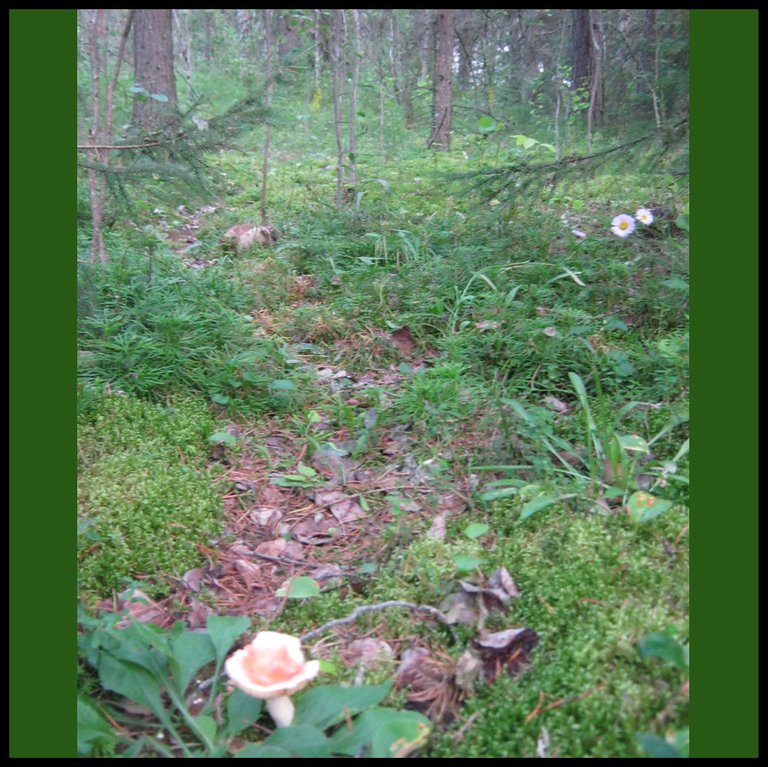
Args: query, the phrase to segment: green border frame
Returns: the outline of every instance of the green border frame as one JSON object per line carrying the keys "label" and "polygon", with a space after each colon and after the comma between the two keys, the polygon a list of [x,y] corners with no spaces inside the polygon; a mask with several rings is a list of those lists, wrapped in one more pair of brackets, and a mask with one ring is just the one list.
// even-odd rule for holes
{"label": "green border frame", "polygon": [[691,62],[691,272],[692,364],[691,455],[692,503],[691,542],[691,757],[757,757],[758,730],[757,672],[758,668],[758,554],[757,550],[758,496],[757,346],[758,294],[758,10],[696,10],[690,12]]}
{"label": "green border frame", "polygon": [[74,253],[76,210],[74,190],[76,129],[76,12],[72,10],[15,10],[9,10],[9,164],[10,168],[9,239],[9,411],[10,431],[9,452],[10,686],[10,757],[75,757],[76,683],[76,578],[75,321],[76,271]]}
{"label": "green border frame", "polygon": [[[757,474],[757,321],[758,293],[757,242],[758,10],[691,10],[692,278],[692,471],[693,485],[691,633],[692,640],[691,753],[694,757],[753,757],[757,755]],[[9,350],[10,470],[10,756],[73,756],[75,752],[75,545],[75,369],[74,148],[76,134],[76,10],[10,10],[9,15],[10,163]]]}

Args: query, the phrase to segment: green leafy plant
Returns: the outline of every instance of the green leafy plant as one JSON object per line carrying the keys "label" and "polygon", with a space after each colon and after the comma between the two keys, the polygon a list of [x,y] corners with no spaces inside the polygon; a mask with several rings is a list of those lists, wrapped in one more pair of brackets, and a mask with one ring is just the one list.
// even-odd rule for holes
{"label": "green leafy plant", "polygon": [[[637,651],[642,659],[654,658],[659,659],[665,663],[678,669],[687,678],[689,674],[689,644],[682,644],[667,632],[654,632],[641,637],[637,644]],[[650,757],[664,758],[689,757],[689,733],[687,728],[668,732],[664,738],[649,732],[640,732],[636,734],[636,741],[641,750]],[[681,696],[687,698],[688,681],[683,684]]]}
{"label": "green leafy plant", "polygon": [[[79,652],[83,665],[97,675],[100,689],[98,697],[81,695],[78,700],[78,752],[81,757],[105,754],[134,757],[222,758],[234,752],[235,757],[291,757],[370,756],[374,758],[405,756],[425,742],[432,724],[420,714],[378,706],[390,691],[391,684],[353,687],[315,686],[299,696],[291,726],[280,727],[258,742],[246,742],[252,726],[263,715],[263,701],[236,690],[226,692],[220,671],[234,643],[250,628],[250,621],[244,616],[226,617],[209,616],[205,632],[187,630],[180,622],[169,630],[133,621],[118,629],[116,615],[96,618],[80,611]],[[125,697],[148,713],[139,719],[125,715],[118,704]],[[241,738],[240,746],[233,743],[235,737]]]}

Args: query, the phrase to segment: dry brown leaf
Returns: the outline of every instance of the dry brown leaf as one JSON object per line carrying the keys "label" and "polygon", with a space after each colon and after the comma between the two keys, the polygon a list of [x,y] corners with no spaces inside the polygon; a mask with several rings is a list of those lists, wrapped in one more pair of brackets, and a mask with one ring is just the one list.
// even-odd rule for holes
{"label": "dry brown leaf", "polygon": [[436,540],[444,540],[446,533],[446,512],[441,512],[434,516],[431,526],[427,532],[428,536]]}
{"label": "dry brown leaf", "polygon": [[274,527],[280,522],[283,516],[282,512],[276,508],[267,506],[263,506],[255,509],[250,513],[250,517],[253,522],[263,527]]}
{"label": "dry brown leaf", "polygon": [[355,501],[351,499],[346,499],[330,506],[330,512],[339,522],[343,524],[367,517],[361,506]]}
{"label": "dry brown leaf", "polygon": [[258,565],[243,559],[239,559],[234,562],[235,568],[249,586],[253,581],[261,579],[261,569]]}
{"label": "dry brown leaf", "polygon": [[255,550],[257,554],[261,554],[273,557],[278,557],[282,555],[286,547],[287,543],[285,539],[281,538],[277,538],[273,540],[260,543]]}
{"label": "dry brown leaf", "polygon": [[391,646],[385,641],[369,637],[353,641],[349,645],[342,655],[345,662],[349,667],[361,665],[365,668],[372,668],[384,662],[391,660],[393,653]]}
{"label": "dry brown leaf", "polygon": [[203,568],[194,568],[187,571],[182,577],[183,584],[190,590],[194,592],[199,592],[202,578],[203,576]]}
{"label": "dry brown leaf", "polygon": [[483,664],[482,680],[489,683],[493,682],[500,672],[505,668],[510,675],[515,675],[525,668],[530,664],[529,655],[533,648],[538,644],[539,638],[535,631],[525,627],[520,627],[487,634],[483,634],[472,640],[471,645],[479,654]]}
{"label": "dry brown leaf", "polygon": [[298,542],[309,545],[321,545],[329,543],[332,538],[331,529],[335,528],[337,523],[333,520],[326,518],[320,514],[311,519],[305,519],[300,521],[291,528],[291,532]]}
{"label": "dry brown leaf", "polygon": [[415,342],[408,327],[404,326],[390,333],[390,340],[405,354],[409,354],[413,349],[415,345]]}

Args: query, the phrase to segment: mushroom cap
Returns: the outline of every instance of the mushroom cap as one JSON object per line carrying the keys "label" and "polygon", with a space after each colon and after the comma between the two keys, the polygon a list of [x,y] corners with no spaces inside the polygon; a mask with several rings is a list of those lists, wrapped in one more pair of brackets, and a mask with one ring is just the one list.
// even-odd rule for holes
{"label": "mushroom cap", "polygon": [[319,673],[320,661],[311,661],[305,662],[298,638],[277,632],[265,631],[257,634],[251,643],[233,653],[226,661],[225,668],[227,674],[235,686],[250,696],[262,699],[269,699],[293,694],[308,684]]}

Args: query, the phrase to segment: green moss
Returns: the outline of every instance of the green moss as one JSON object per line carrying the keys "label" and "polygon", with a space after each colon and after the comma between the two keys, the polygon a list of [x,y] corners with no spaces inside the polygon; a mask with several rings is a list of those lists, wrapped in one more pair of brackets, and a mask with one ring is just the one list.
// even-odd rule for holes
{"label": "green moss", "polygon": [[78,568],[81,594],[87,597],[104,596],[124,586],[124,579],[140,575],[158,576],[184,572],[200,562],[197,545],[216,532],[220,523],[220,501],[212,474],[203,466],[207,447],[206,438],[213,429],[213,423],[204,403],[190,399],[178,401],[167,407],[146,403],[130,397],[102,397],[79,421],[80,472],[78,486],[80,521]]}
{"label": "green moss", "polygon": [[[670,512],[655,525],[637,526],[624,517],[585,517],[561,509],[509,529],[487,553],[490,568],[505,565],[523,594],[506,617],[496,617],[490,629],[524,625],[535,630],[541,638],[529,671],[517,679],[501,677],[492,685],[479,687],[476,696],[467,701],[455,730],[474,712],[480,713],[458,749],[449,732],[434,739],[429,756],[533,757],[542,726],[549,730],[551,756],[584,757],[636,757],[635,731],[654,729],[654,717],[662,711],[683,681],[680,672],[656,661],[641,661],[633,645],[644,634],[671,628],[681,642],[687,639],[688,565],[686,552],[668,555],[663,538],[672,539],[688,521],[684,511]],[[563,699],[571,701],[525,722],[543,692],[545,706]],[[685,726],[686,706],[676,709],[669,727]]]}

